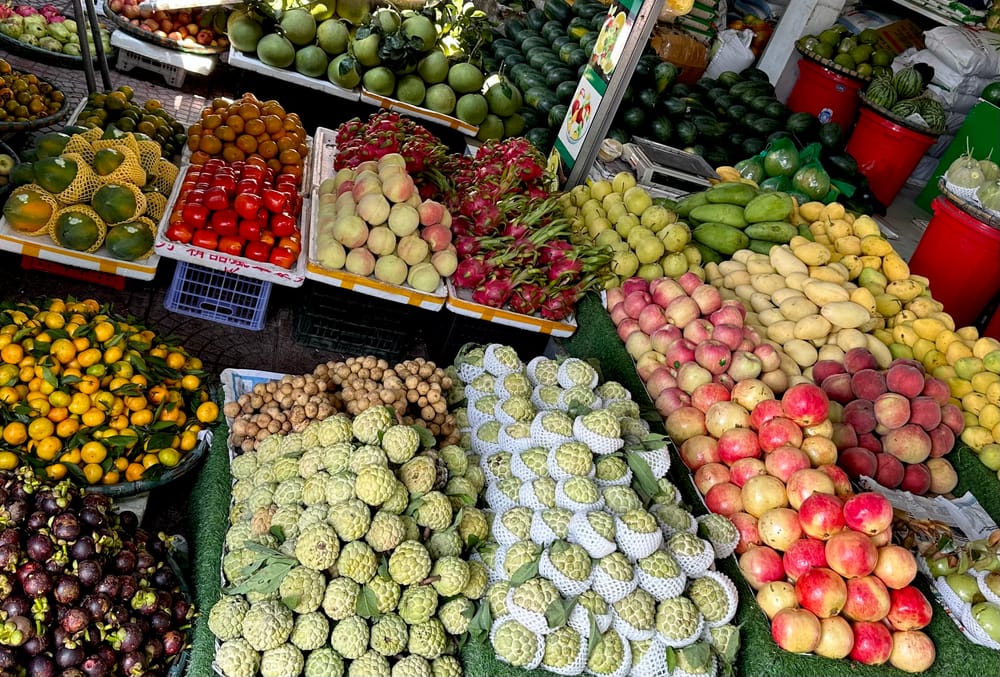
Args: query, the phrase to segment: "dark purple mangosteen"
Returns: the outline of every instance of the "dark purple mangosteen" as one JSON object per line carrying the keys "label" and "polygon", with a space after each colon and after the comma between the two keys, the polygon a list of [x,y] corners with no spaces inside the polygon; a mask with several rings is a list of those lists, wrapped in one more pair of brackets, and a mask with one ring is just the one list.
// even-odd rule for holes
{"label": "dark purple mangosteen", "polygon": [[155,590],[157,608],[165,610],[172,608],[173,604],[173,597],[171,593],[165,590]]}
{"label": "dark purple mangosteen", "polygon": [[136,570],[142,574],[151,574],[155,569],[156,565],[156,561],[152,554],[146,551],[140,551],[136,557]]}
{"label": "dark purple mangosteen", "polygon": [[75,514],[68,512],[62,512],[54,517],[50,526],[52,533],[56,539],[69,543],[76,540],[80,536],[81,530],[79,520]]}
{"label": "dark purple mangosteen", "polygon": [[158,609],[157,596],[154,591],[146,589],[139,589],[133,596],[130,601],[131,608],[140,614],[146,616],[153,614]]}
{"label": "dark purple mangosteen", "polygon": [[71,646],[63,646],[56,650],[54,657],[56,665],[61,668],[67,668],[79,665],[84,660],[85,656],[83,648],[75,644]]}
{"label": "dark purple mangosteen", "polygon": [[94,507],[86,506],[81,509],[79,514],[80,520],[83,524],[92,529],[96,529],[103,528],[107,523],[104,512]]}
{"label": "dark purple mangosteen", "polygon": [[[35,656],[43,653],[47,651],[51,645],[51,641],[48,635],[37,635],[37,634],[30,639],[20,648],[29,656]],[[61,631],[61,627],[56,629]]]}
{"label": "dark purple mangosteen", "polygon": [[81,596],[80,581],[76,576],[68,575],[64,575],[57,578],[53,591],[53,595],[58,604],[71,605]]}
{"label": "dark purple mangosteen", "polygon": [[179,631],[171,630],[163,634],[163,640],[164,651],[167,656],[172,656],[181,652],[184,647],[184,637]]}
{"label": "dark purple mangosteen", "polygon": [[121,604],[114,604],[108,612],[105,618],[106,622],[116,627],[125,624],[129,619],[130,614],[125,606]]}
{"label": "dark purple mangosteen", "polygon": [[138,528],[139,522],[138,518],[134,512],[126,510],[118,513],[118,519],[120,528],[125,532],[129,534],[135,534]]}
{"label": "dark purple mangosteen", "polygon": [[161,634],[167,631],[172,625],[172,619],[169,613],[161,608],[155,612],[150,616],[150,624],[153,631],[158,634]]}
{"label": "dark purple mangosteen", "polygon": [[44,493],[36,495],[35,504],[36,509],[40,510],[50,515],[54,515],[63,509],[61,502],[50,490]]}
{"label": "dark purple mangosteen", "polygon": [[33,533],[26,541],[25,553],[32,561],[43,563],[50,559],[54,553],[56,547],[49,536],[44,533]]}
{"label": "dark purple mangosteen", "polygon": [[64,548],[55,551],[50,559],[44,562],[45,571],[54,576],[58,576],[64,572],[69,562],[69,557]]}
{"label": "dark purple mangosteen", "polygon": [[185,598],[179,598],[175,600],[173,608],[173,616],[176,623],[181,624],[192,619],[194,615],[194,610],[192,605]]}
{"label": "dark purple mangosteen", "polygon": [[171,589],[175,587],[177,583],[177,579],[170,567],[164,565],[161,566],[153,573],[152,578],[154,584],[157,588],[166,589]]}
{"label": "dark purple mangosteen", "polygon": [[108,643],[103,643],[97,647],[95,653],[108,668],[113,668],[118,658],[118,654]]}
{"label": "dark purple mangosteen", "polygon": [[144,647],[144,651],[149,660],[149,663],[154,663],[162,657],[164,653],[164,646],[162,641],[156,637],[152,637],[147,639],[146,643]]}
{"label": "dark purple mangosteen", "polygon": [[122,550],[114,557],[114,565],[117,572],[123,574],[131,574],[135,570],[137,562],[137,557],[135,553],[128,550]]}
{"label": "dark purple mangosteen", "polygon": [[27,673],[29,677],[55,677],[56,673],[56,667],[54,661],[48,655],[40,654],[33,657],[27,664]]}
{"label": "dark purple mangosteen", "polygon": [[43,570],[30,574],[26,579],[21,582],[24,593],[31,599],[36,599],[47,595],[52,589],[52,580],[48,573]]}
{"label": "dark purple mangosteen", "polygon": [[21,646],[35,635],[35,626],[31,619],[24,615],[16,615],[8,617],[7,622],[13,624],[15,628],[20,634],[20,642],[7,642],[13,646]]}
{"label": "dark purple mangosteen", "polygon": [[102,569],[100,564],[95,560],[86,560],[78,562],[77,575],[80,582],[84,587],[91,588],[99,584],[102,576]]}
{"label": "dark purple mangosteen", "polygon": [[59,675],[59,677],[86,677],[85,673],[77,667],[71,667],[63,670]]}
{"label": "dark purple mangosteen", "polygon": [[123,674],[128,675],[140,674],[145,669],[146,661],[144,654],[138,651],[129,651],[122,654],[119,659],[119,664]]}
{"label": "dark purple mangosteen", "polygon": [[44,512],[39,510],[31,513],[27,519],[27,528],[32,531],[38,531],[48,526],[49,515]]}
{"label": "dark purple mangosteen", "polygon": [[26,561],[19,566],[16,572],[17,578],[21,583],[31,575],[37,572],[44,572],[44,567],[39,562],[31,561]]}
{"label": "dark purple mangosteen", "polygon": [[31,602],[25,597],[21,595],[10,595],[0,604],[0,608],[9,616],[14,616],[21,615],[25,616],[30,614],[31,608]]}
{"label": "dark purple mangosteen", "polygon": [[103,619],[112,606],[112,599],[103,593],[93,593],[84,598],[82,605],[93,620],[97,621]]}
{"label": "dark purple mangosteen", "polygon": [[60,620],[61,627],[68,633],[72,634],[82,631],[90,622],[90,616],[86,610],[78,607],[75,607],[67,610]]}
{"label": "dark purple mangosteen", "polygon": [[131,575],[124,575],[119,577],[120,590],[119,595],[119,599],[126,601],[130,601],[131,599],[139,589],[138,583],[135,577]]}
{"label": "dark purple mangosteen", "polygon": [[96,555],[96,548],[93,537],[85,535],[78,538],[70,547],[70,554],[74,560],[81,561],[93,559]]}
{"label": "dark purple mangosteen", "polygon": [[99,656],[93,655],[87,657],[80,666],[86,677],[106,677],[109,673],[109,665]]}
{"label": "dark purple mangosteen", "polygon": [[120,649],[124,653],[135,652],[142,646],[144,635],[141,627],[135,623],[125,623],[122,627],[123,630]]}
{"label": "dark purple mangosteen", "polygon": [[118,597],[120,590],[120,581],[118,576],[112,574],[108,574],[99,581],[95,587],[95,592],[101,593],[107,595],[111,598],[114,599]]}
{"label": "dark purple mangosteen", "polygon": [[23,524],[29,515],[29,507],[27,502],[23,500],[16,500],[7,504],[7,509],[10,521],[13,524],[19,526]]}
{"label": "dark purple mangosteen", "polygon": [[21,536],[20,531],[15,528],[7,528],[0,531],[0,545],[8,545],[10,544],[19,545]]}
{"label": "dark purple mangosteen", "polygon": [[18,653],[14,648],[5,646],[0,646],[0,670],[9,670],[16,667],[20,664]]}
{"label": "dark purple mangosteen", "polygon": [[18,543],[0,545],[0,569],[6,570],[15,568],[21,556],[21,549]]}

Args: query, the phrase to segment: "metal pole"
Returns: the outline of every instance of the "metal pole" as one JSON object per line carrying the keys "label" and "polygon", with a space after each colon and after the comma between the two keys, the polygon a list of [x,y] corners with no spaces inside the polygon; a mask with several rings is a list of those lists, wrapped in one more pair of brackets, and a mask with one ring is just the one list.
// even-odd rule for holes
{"label": "metal pole", "polygon": [[79,42],[80,54],[83,63],[83,67],[89,93],[93,93],[97,91],[94,68],[87,37],[88,22],[82,0],[73,0]]}
{"label": "metal pole", "polygon": [[95,0],[86,0],[87,15],[90,25],[91,32],[94,39],[95,51],[105,90],[111,90],[112,84],[107,61],[107,57],[101,37],[100,24],[98,20]]}

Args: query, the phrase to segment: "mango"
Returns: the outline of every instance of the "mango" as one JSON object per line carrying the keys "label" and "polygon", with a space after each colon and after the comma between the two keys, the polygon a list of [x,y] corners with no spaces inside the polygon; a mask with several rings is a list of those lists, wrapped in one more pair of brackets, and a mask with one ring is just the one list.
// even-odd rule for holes
{"label": "mango", "polygon": [[786,193],[773,192],[758,195],[745,204],[743,217],[749,223],[784,221],[792,211],[793,207],[792,199]]}
{"label": "mango", "polygon": [[907,263],[894,251],[889,254],[885,255],[882,260],[882,270],[888,280],[891,281],[903,280],[910,277],[910,272]]}
{"label": "mango", "polygon": [[692,209],[689,215],[689,218],[700,223],[718,223],[741,229],[747,227],[747,222],[744,217],[744,212],[743,208],[737,205],[727,204],[707,204]]}

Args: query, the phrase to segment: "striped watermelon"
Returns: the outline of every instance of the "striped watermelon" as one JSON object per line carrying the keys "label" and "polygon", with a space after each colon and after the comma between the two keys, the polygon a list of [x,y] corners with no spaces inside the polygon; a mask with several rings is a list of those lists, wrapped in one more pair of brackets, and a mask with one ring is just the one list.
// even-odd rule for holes
{"label": "striped watermelon", "polygon": [[927,123],[930,129],[936,131],[943,131],[946,123],[946,114],[942,104],[935,99],[928,96],[917,99],[918,105],[918,111]]}
{"label": "striped watermelon", "polygon": [[890,109],[892,113],[902,118],[905,118],[914,113],[919,112],[917,103],[911,99],[899,101],[894,105]]}
{"label": "striped watermelon", "polygon": [[894,74],[892,78],[892,84],[896,91],[899,99],[907,99],[915,97],[921,93],[924,88],[923,80],[919,72],[915,69],[911,67],[901,69]]}
{"label": "striped watermelon", "polygon": [[891,109],[896,102],[897,98],[897,94],[895,89],[892,84],[891,79],[887,78],[877,78],[871,82],[866,91],[867,98],[873,103],[884,108]]}

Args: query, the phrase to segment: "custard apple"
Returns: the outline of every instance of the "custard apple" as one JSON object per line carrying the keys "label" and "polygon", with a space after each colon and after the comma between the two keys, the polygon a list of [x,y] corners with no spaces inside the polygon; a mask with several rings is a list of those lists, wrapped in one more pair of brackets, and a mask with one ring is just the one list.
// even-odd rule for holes
{"label": "custard apple", "polygon": [[450,634],[455,636],[462,635],[468,628],[475,611],[475,605],[468,599],[464,597],[457,597],[441,606],[438,613],[438,617],[446,631]]}
{"label": "custard apple", "polygon": [[295,475],[295,477],[284,480],[277,485],[273,494],[273,499],[274,503],[280,506],[292,505],[296,504],[302,500],[305,480]]}
{"label": "custard apple", "polygon": [[354,660],[364,654],[368,647],[369,641],[369,627],[366,620],[358,616],[350,616],[335,624],[330,637],[330,646],[342,656],[347,659]]}
{"label": "custard apple", "polygon": [[561,444],[552,452],[550,473],[557,476],[560,470],[563,474],[578,476],[587,476],[594,470],[593,455],[590,449],[585,443],[578,441],[569,441]]}
{"label": "custard apple", "polygon": [[241,637],[224,641],[216,652],[215,661],[226,677],[255,677],[259,674],[260,662],[260,655],[247,641]]}
{"label": "custard apple", "polygon": [[392,463],[401,464],[406,462],[416,454],[420,447],[420,436],[412,426],[394,425],[384,432],[381,442],[388,458]]}
{"label": "custard apple", "polygon": [[230,465],[230,472],[234,479],[239,480],[249,479],[254,476],[258,468],[257,454],[242,454],[234,457]]}
{"label": "custard apple", "polygon": [[709,629],[707,640],[724,662],[731,665],[735,662],[740,646],[740,635],[738,627],[730,624],[726,624],[721,626]]}
{"label": "custard apple", "polygon": [[260,667],[260,677],[284,677],[300,674],[304,666],[304,659],[301,651],[295,646],[291,644],[284,644],[276,648],[264,651],[261,658]]}
{"label": "custard apple", "polygon": [[355,487],[357,479],[355,474],[347,470],[343,470],[331,476],[325,484],[326,490],[326,503],[333,505],[356,498]]}
{"label": "custard apple", "polygon": [[423,657],[411,654],[402,658],[392,666],[391,677],[433,677],[433,671],[430,663]]}
{"label": "custard apple", "polygon": [[444,628],[440,621],[436,618],[431,618],[430,620],[410,626],[409,640],[407,646],[409,652],[432,660],[443,654],[447,646],[447,640]]}
{"label": "custard apple", "polygon": [[583,581],[590,577],[592,563],[589,554],[579,545],[559,540],[551,545],[548,554],[550,562],[562,575],[574,581]]}
{"label": "custard apple", "polygon": [[336,531],[330,525],[319,523],[310,525],[301,530],[296,542],[295,556],[303,566],[319,571],[329,568],[336,562],[339,552],[339,543]]}
{"label": "custard apple", "polygon": [[327,616],[334,620],[342,620],[354,615],[356,611],[356,603],[360,588],[356,582],[346,577],[335,577],[328,584],[322,602],[322,607]]}
{"label": "custard apple", "polygon": [[353,434],[351,418],[345,414],[341,413],[337,413],[324,419],[317,424],[317,429],[318,443],[324,447],[346,442],[350,442]]}
{"label": "custard apple", "polygon": [[545,637],[545,647],[541,665],[542,669],[564,669],[571,665],[580,656],[583,643],[580,634],[575,630],[566,625],[555,630]]}
{"label": "custard apple", "polygon": [[448,528],[452,520],[453,512],[451,503],[443,493],[436,491],[431,491],[421,497],[419,505],[414,513],[414,517],[418,525],[429,528],[433,531],[440,531]]}
{"label": "custard apple", "polygon": [[723,574],[715,574],[693,579],[688,586],[686,594],[709,624],[728,623],[735,611],[735,594],[732,598],[724,583],[730,583],[728,578],[723,578]]}
{"label": "custard apple", "polygon": [[590,654],[586,665],[590,671],[597,674],[608,674],[618,672],[629,657],[626,652],[627,646],[619,633],[612,628],[603,633]]}
{"label": "custard apple", "polygon": [[391,668],[387,658],[373,651],[369,651],[351,663],[348,667],[348,677],[391,677]]}
{"label": "custard apple", "polygon": [[260,651],[276,648],[288,640],[293,626],[293,618],[291,610],[279,601],[269,600],[251,604],[243,619],[242,632],[243,636],[255,650]]}
{"label": "custard apple", "polygon": [[510,601],[518,607],[537,614],[544,614],[552,603],[560,598],[559,592],[551,582],[543,578],[533,578],[514,588]]}
{"label": "custard apple", "polygon": [[360,539],[367,533],[371,523],[371,513],[369,507],[359,499],[353,499],[337,504],[330,505],[327,515],[327,520],[341,540],[348,542]]}
{"label": "custard apple", "polygon": [[649,630],[653,628],[656,615],[656,600],[647,591],[638,588],[613,605],[614,610],[621,619],[638,630]]}
{"label": "custard apple", "polygon": [[348,469],[357,476],[363,468],[375,466],[380,467],[388,467],[388,459],[384,451],[381,447],[372,445],[363,445],[354,449],[350,459]]}
{"label": "custard apple", "polygon": [[401,543],[405,535],[405,528],[403,522],[398,515],[393,514],[380,510],[373,517],[368,531],[364,539],[375,552],[386,552],[391,550]]}
{"label": "custard apple", "polygon": [[559,538],[564,539],[568,537],[569,533],[569,527],[572,516],[572,512],[566,509],[560,508],[551,508],[543,510],[538,513],[541,519],[548,528]]}
{"label": "custard apple", "polygon": [[484,542],[489,536],[489,526],[485,516],[481,510],[471,506],[463,508],[462,517],[458,525],[458,533],[463,543],[467,546],[472,546],[476,544]]}
{"label": "custard apple", "polygon": [[372,626],[370,634],[370,645],[373,650],[385,656],[394,656],[402,652],[406,647],[409,636],[409,629],[407,623],[399,616],[393,613],[382,615]]}
{"label": "custard apple", "polygon": [[428,541],[426,546],[431,557],[435,560],[448,556],[456,557],[461,554],[463,543],[456,530],[452,529],[434,533]]}
{"label": "custard apple", "polygon": [[397,608],[399,616],[410,625],[414,625],[425,622],[434,616],[437,609],[438,599],[436,591],[430,585],[412,585],[403,589]]}
{"label": "custard apple", "polygon": [[616,551],[596,561],[596,565],[600,570],[610,578],[617,581],[630,582],[634,579],[634,570],[632,565],[624,554],[618,551]]}
{"label": "custard apple", "polygon": [[306,479],[325,469],[322,456],[321,449],[317,448],[306,451],[298,460],[298,473],[301,478]]}
{"label": "custard apple", "polygon": [[343,677],[345,673],[344,661],[332,648],[326,647],[321,648],[310,652],[306,660],[304,670],[304,677]]}
{"label": "custard apple", "polygon": [[368,466],[359,471],[355,484],[355,495],[370,506],[378,506],[385,502],[393,493],[397,481],[394,474],[389,468],[381,466]]}
{"label": "custard apple", "polygon": [[326,501],[327,490],[326,485],[330,475],[324,471],[320,471],[304,480],[301,497],[301,501],[307,506],[324,504]]}
{"label": "custard apple", "polygon": [[596,387],[595,391],[604,401],[627,400],[631,400],[631,393],[621,384],[615,381],[606,381]]}
{"label": "custard apple", "polygon": [[351,541],[344,545],[337,560],[337,566],[339,574],[349,578],[362,585],[372,579],[378,566],[378,562],[375,553],[368,544],[363,541]]}
{"label": "custard apple", "polygon": [[320,451],[320,457],[325,468],[331,475],[337,474],[349,470],[351,458],[354,451],[354,446],[348,441],[346,441],[322,447]]}
{"label": "custard apple", "polygon": [[663,639],[673,646],[697,633],[701,622],[701,615],[697,608],[691,600],[683,596],[679,596],[661,601],[658,605],[656,615],[656,629]]}
{"label": "custard apple", "polygon": [[508,580],[524,565],[537,560],[541,552],[541,547],[530,541],[521,541],[512,545],[507,551],[503,564],[503,568]]}
{"label": "custard apple", "polygon": [[248,575],[245,571],[245,567],[252,565],[258,556],[251,550],[242,547],[239,549],[227,552],[222,561],[222,568],[225,579],[232,584],[237,585],[247,579]]}
{"label": "custard apple", "polygon": [[445,463],[451,476],[460,476],[464,475],[468,467],[468,460],[466,451],[461,447],[453,444],[441,448],[438,453]]}
{"label": "custard apple", "polygon": [[512,452],[506,451],[501,451],[490,456],[485,459],[486,466],[484,467],[498,480],[508,479],[513,477],[513,473],[511,465],[512,459]]}
{"label": "custard apple", "polygon": [[569,499],[577,504],[586,505],[591,505],[596,503],[601,499],[601,494],[595,483],[590,478],[579,476],[573,476],[560,483],[563,494]]}
{"label": "custard apple", "polygon": [[461,594],[468,599],[473,600],[478,600],[484,595],[488,581],[488,573],[483,563],[478,561],[468,561],[469,577],[466,586],[462,589]]}
{"label": "custard apple", "polygon": [[431,491],[436,481],[436,465],[430,457],[423,455],[418,455],[405,462],[399,470],[399,478],[411,494],[425,494]]}
{"label": "custard apple", "polygon": [[366,587],[374,593],[376,601],[376,607],[379,613],[384,614],[394,610],[399,602],[401,594],[401,589],[399,585],[386,576],[382,575],[377,575],[368,582]]}
{"label": "custard apple", "polygon": [[624,460],[616,456],[604,456],[597,461],[595,469],[595,478],[604,482],[613,482],[620,481],[628,477],[629,468]]}
{"label": "custard apple", "polygon": [[308,651],[318,649],[326,644],[330,631],[328,618],[322,613],[317,611],[296,615],[290,639],[291,643],[301,650]]}
{"label": "custard apple", "polygon": [[435,561],[430,573],[433,588],[443,597],[451,597],[460,594],[468,582],[469,572],[467,563],[458,557],[452,556],[446,556]]}
{"label": "custard apple", "polygon": [[507,598],[507,594],[513,586],[509,581],[498,581],[488,588],[486,595],[487,603],[489,604],[492,617],[499,618],[509,614],[509,610],[506,602]]}
{"label": "custard apple", "polygon": [[638,496],[631,487],[618,485],[604,487],[603,492],[607,508],[616,514],[621,515],[628,511],[642,508],[642,503]]}
{"label": "custard apple", "polygon": [[289,571],[280,582],[279,589],[279,595],[282,601],[296,614],[305,614],[316,611],[321,605],[326,589],[326,581],[324,575],[319,571],[302,566],[298,566]]}
{"label": "custard apple", "polygon": [[669,553],[661,549],[655,551],[648,556],[638,560],[637,565],[642,572],[654,578],[667,579],[673,579],[681,575],[682,571],[676,560]]}
{"label": "custard apple", "polygon": [[219,639],[223,641],[235,639],[242,635],[242,624],[246,613],[250,606],[242,596],[223,594],[209,612],[208,621],[209,630]]}
{"label": "custard apple", "polygon": [[508,619],[500,623],[493,635],[492,642],[498,658],[512,665],[519,667],[524,667],[533,663],[537,657],[540,639],[536,634],[520,623],[512,619]]}
{"label": "custard apple", "polygon": [[364,444],[373,445],[379,444],[380,438],[396,421],[395,411],[391,408],[386,406],[375,406],[367,409],[353,418],[352,425],[352,435]]}
{"label": "custard apple", "polygon": [[425,579],[430,573],[432,564],[430,556],[424,546],[416,541],[409,540],[403,542],[394,550],[389,559],[388,566],[389,573],[393,580],[401,585],[413,585]]}
{"label": "custard apple", "polygon": [[500,517],[500,522],[509,530],[516,540],[525,540],[530,538],[531,528],[531,524],[533,517],[533,511],[527,507],[519,506],[509,510]]}

